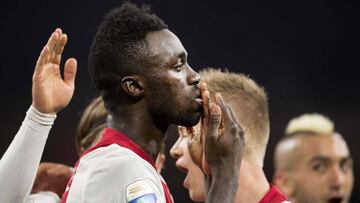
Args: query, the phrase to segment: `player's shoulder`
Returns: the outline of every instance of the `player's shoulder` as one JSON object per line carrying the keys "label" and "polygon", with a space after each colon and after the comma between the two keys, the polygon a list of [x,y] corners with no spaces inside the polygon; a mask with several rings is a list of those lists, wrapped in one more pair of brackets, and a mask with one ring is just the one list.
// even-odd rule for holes
{"label": "player's shoulder", "polygon": [[81,158],[79,165],[80,168],[93,168],[90,170],[96,172],[107,171],[107,176],[122,174],[126,174],[130,175],[134,177],[139,177],[153,176],[158,174],[151,164],[146,161],[140,157],[132,151],[128,149],[115,144],[113,144],[108,146],[99,148],[93,151]]}
{"label": "player's shoulder", "polygon": [[131,161],[135,163],[141,162],[145,161],[135,153],[132,151],[126,148],[120,146],[116,144],[114,144],[107,146],[98,148],[85,155],[85,156],[80,159],[80,161],[95,161],[99,162],[104,161],[108,161],[114,164],[115,165],[122,162],[126,162]]}
{"label": "player's shoulder", "polygon": [[[126,200],[126,202],[142,201],[145,200],[152,203],[155,198],[156,202],[162,202],[164,195],[160,178],[154,167],[146,161],[130,150],[114,144],[106,147],[99,148],[87,154],[80,160],[73,183],[73,190],[71,195],[74,194],[78,191],[86,196],[87,199],[95,200],[106,199]],[[100,194],[112,194],[105,197]]]}

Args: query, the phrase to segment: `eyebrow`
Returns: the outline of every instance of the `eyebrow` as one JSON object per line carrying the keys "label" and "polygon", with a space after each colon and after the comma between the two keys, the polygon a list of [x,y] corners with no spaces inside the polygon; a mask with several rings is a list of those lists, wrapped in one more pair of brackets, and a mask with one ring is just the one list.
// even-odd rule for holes
{"label": "eyebrow", "polygon": [[[323,156],[315,156],[311,158],[310,161],[310,162],[319,161],[326,162],[330,162],[330,158]],[[340,162],[341,161],[346,160],[344,161],[352,160],[352,157],[350,155],[343,157],[339,157]]]}
{"label": "eyebrow", "polygon": [[310,161],[311,162],[320,161],[324,162],[328,162],[331,160],[327,157],[323,156],[315,156],[311,158]]}

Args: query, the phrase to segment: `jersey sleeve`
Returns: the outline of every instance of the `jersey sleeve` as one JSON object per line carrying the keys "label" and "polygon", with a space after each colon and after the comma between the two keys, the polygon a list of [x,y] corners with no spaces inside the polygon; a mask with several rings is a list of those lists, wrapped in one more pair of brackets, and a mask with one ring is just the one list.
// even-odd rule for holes
{"label": "jersey sleeve", "polygon": [[26,201],[30,193],[36,174],[47,138],[50,130],[56,117],[56,115],[43,114],[39,112],[31,106],[27,112],[26,116],[19,130],[15,136],[12,142],[2,157],[0,163],[0,202],[12,202],[21,203]]}
{"label": "jersey sleeve", "polygon": [[165,203],[164,193],[159,175],[155,169],[155,168],[129,150],[114,144],[109,146],[97,149],[83,157],[80,161],[75,173],[66,202],[82,203],[87,202],[98,202],[131,203],[144,201],[150,203]]}

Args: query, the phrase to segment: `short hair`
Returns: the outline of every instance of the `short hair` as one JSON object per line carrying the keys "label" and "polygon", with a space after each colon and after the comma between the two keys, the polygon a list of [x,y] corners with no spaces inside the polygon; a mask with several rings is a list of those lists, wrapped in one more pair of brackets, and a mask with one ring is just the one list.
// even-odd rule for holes
{"label": "short hair", "polygon": [[221,93],[226,103],[228,103],[235,114],[238,121],[245,133],[245,151],[244,156],[254,164],[262,166],[263,164],[267,144],[269,137],[269,125],[268,100],[267,95],[263,87],[259,86],[256,82],[244,74],[238,73],[234,73],[226,71],[224,72],[219,69],[208,68],[199,72],[203,82],[207,83],[208,90],[212,96],[216,92]]}
{"label": "short hair", "polygon": [[334,134],[334,123],[327,117],[321,114],[317,113],[306,113],[308,114],[303,114],[290,120],[287,126],[285,131],[285,135],[275,147],[274,158],[274,166],[275,170],[290,170],[294,168],[294,158],[292,154],[294,146],[296,146],[296,139],[300,136],[326,135],[330,136]]}
{"label": "short hair", "polygon": [[148,63],[146,56],[150,53],[147,46],[146,35],[150,32],[167,29],[167,25],[158,17],[152,13],[149,6],[144,5],[140,8],[135,5],[128,2],[125,2],[119,7],[112,10],[105,15],[94,37],[89,53],[89,59],[88,64],[90,77],[98,89],[105,92],[114,90],[114,89],[125,75],[130,74],[139,73],[141,66],[146,66]]}
{"label": "short hair", "polygon": [[77,127],[75,139],[77,152],[80,154],[80,150],[81,148],[86,149],[88,149],[93,142],[101,132],[107,125],[106,124],[106,120],[107,114],[103,101],[101,97],[96,97],[98,98],[93,99],[90,104],[86,107],[80,119],[80,121]]}

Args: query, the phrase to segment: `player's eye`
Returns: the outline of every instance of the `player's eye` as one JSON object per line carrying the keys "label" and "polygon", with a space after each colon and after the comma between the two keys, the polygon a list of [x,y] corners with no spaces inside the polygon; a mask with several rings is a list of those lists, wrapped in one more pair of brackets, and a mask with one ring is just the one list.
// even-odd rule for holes
{"label": "player's eye", "polygon": [[185,64],[184,61],[179,59],[175,65],[174,64],[174,69],[179,72],[182,70]]}
{"label": "player's eye", "polygon": [[317,162],[319,163],[314,163],[312,166],[312,170],[316,172],[319,172],[320,173],[325,171],[326,169],[326,164],[322,162]]}
{"label": "player's eye", "polygon": [[347,171],[352,169],[353,165],[352,160],[350,159],[345,159],[340,162],[340,167],[342,171]]}

